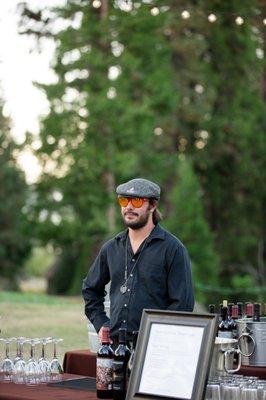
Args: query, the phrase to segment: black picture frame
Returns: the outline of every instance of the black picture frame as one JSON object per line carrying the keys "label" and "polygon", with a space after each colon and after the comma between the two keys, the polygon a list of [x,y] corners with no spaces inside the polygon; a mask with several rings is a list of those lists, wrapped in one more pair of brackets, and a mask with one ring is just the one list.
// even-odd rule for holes
{"label": "black picture frame", "polygon": [[[205,395],[205,388],[211,363],[217,327],[218,314],[200,314],[196,313],[146,309],[144,309],[142,315],[138,339],[134,357],[134,362],[129,381],[126,400],[145,400],[149,399],[156,400],[170,399],[185,400],[203,400]],[[184,340],[184,348],[181,341],[174,347],[175,339],[179,340],[183,336]],[[186,358],[192,365],[185,365]],[[157,340],[159,341],[158,346],[154,346]],[[173,372],[173,365],[175,364],[175,372]],[[168,331],[172,337],[169,339]],[[164,371],[160,377],[161,370]],[[188,348],[186,349],[185,342]]]}

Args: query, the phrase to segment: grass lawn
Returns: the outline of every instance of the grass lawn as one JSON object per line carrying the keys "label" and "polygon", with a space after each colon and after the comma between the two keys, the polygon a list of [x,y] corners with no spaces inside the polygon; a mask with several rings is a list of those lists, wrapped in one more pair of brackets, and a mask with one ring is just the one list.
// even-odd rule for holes
{"label": "grass lawn", "polygon": [[[79,297],[72,297],[50,296],[42,294],[7,292],[0,292],[0,321],[1,337],[19,337],[21,336],[29,338],[44,337],[50,336],[56,338],[63,338],[64,340],[58,346],[58,355],[61,362],[64,354],[67,350],[80,349],[84,349],[88,348],[88,343],[87,320],[84,314],[83,298]],[[0,343],[0,358],[3,354],[3,345]],[[47,350],[49,357],[51,353],[51,345],[48,345]],[[28,346],[26,343],[24,351],[28,354]],[[37,346],[37,356],[39,355],[39,349]]]}

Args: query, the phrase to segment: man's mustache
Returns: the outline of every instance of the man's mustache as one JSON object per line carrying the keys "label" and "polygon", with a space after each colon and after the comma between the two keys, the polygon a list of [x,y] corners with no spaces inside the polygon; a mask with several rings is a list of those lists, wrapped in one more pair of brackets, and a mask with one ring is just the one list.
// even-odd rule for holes
{"label": "man's mustache", "polygon": [[138,216],[138,213],[133,212],[129,211],[128,211],[124,213],[125,217],[127,215],[131,215]]}

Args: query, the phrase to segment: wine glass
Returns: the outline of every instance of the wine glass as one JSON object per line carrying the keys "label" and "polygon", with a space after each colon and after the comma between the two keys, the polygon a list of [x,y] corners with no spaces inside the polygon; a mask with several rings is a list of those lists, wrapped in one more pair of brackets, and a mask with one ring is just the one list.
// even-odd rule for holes
{"label": "wine glass", "polygon": [[40,374],[40,383],[44,383],[48,382],[51,371],[50,364],[45,355],[45,350],[47,343],[48,343],[53,339],[49,337],[46,338],[42,338],[40,339],[41,347],[41,356],[39,360],[38,359],[38,363]]}
{"label": "wine glass", "polygon": [[19,338],[14,338],[14,339],[16,342],[16,355],[13,360],[14,364],[16,364],[16,362],[22,358],[22,347],[23,341],[27,338],[23,337],[17,337]]}
{"label": "wine glass", "polygon": [[240,394],[241,390],[238,384],[234,383],[228,383],[224,385],[223,390],[223,400],[239,400],[240,398]]}
{"label": "wine glass", "polygon": [[258,399],[261,400],[266,400],[266,380],[258,380],[256,383],[258,395]]}
{"label": "wine glass", "polygon": [[13,338],[3,339],[5,338],[0,338],[0,341],[4,343],[5,343],[5,357],[1,363],[0,367],[1,375],[1,381],[6,382],[11,382],[14,372],[14,364],[9,355],[10,347],[10,343],[12,342]]}
{"label": "wine glass", "polygon": [[27,340],[23,337],[19,337],[21,338],[17,338],[17,354],[14,360],[14,369],[13,382],[17,384],[22,384],[24,383],[25,375],[26,363],[23,357],[23,346],[26,341]]}
{"label": "wine glass", "polygon": [[241,391],[241,400],[258,400],[258,393],[256,387],[248,386],[247,387],[243,387]]}
{"label": "wine glass", "polygon": [[25,368],[25,383],[28,385],[36,385],[41,382],[40,381],[40,372],[39,368],[38,363],[35,359],[35,345],[39,343],[39,339],[35,338],[37,339],[30,339],[26,341],[26,342],[30,344],[30,358],[27,360]]}
{"label": "wine glass", "polygon": [[57,356],[57,349],[56,344],[64,340],[60,338],[58,339],[52,339],[51,342],[52,342],[54,347],[54,351],[53,358],[50,363],[51,376],[51,380],[58,381],[60,381],[62,378],[63,370]]}
{"label": "wine glass", "polygon": [[220,386],[218,382],[208,382],[206,389],[206,391],[205,400],[221,400]]}

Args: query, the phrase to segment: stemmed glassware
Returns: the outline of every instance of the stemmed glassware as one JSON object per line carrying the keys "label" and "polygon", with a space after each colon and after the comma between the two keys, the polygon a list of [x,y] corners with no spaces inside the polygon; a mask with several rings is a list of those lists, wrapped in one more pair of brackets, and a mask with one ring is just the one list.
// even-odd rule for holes
{"label": "stemmed glassware", "polygon": [[51,380],[54,381],[60,381],[62,378],[63,370],[57,356],[57,351],[56,344],[64,340],[60,338],[57,339],[52,339],[51,342],[53,343],[54,349],[53,353],[53,358],[50,363],[51,376]]}
{"label": "stemmed glassware", "polygon": [[206,390],[205,400],[221,400],[221,397],[220,386],[218,382],[214,382],[209,381],[207,385]]}
{"label": "stemmed glassware", "polygon": [[212,377],[212,380],[207,381],[205,400],[266,400],[266,380],[260,380],[256,377],[239,375],[228,375],[226,376],[222,376]]}
{"label": "stemmed glassware", "polygon": [[[2,343],[4,350],[4,356],[2,361],[0,357],[0,381],[7,382],[12,382],[19,384],[36,385],[40,383],[46,383],[50,381],[61,381],[62,379],[63,370],[57,355],[57,344],[64,339],[47,337],[43,338],[33,338],[27,339],[23,337],[19,337],[17,338],[0,338],[0,343]],[[48,343],[51,343],[53,347],[53,355],[51,360],[47,358],[46,350]],[[10,357],[10,345],[12,341],[16,342],[16,350],[14,356]],[[40,357],[37,361],[35,355],[35,349],[38,344],[42,345],[40,348],[41,352]],[[25,344],[29,344],[30,353],[28,359],[25,358]]]}
{"label": "stemmed glassware", "polygon": [[51,342],[52,340],[52,338],[48,337],[46,338],[42,338],[40,339],[41,347],[41,356],[38,362],[39,369],[40,375],[40,383],[46,383],[49,381],[50,377],[51,370],[50,366],[50,362],[46,359],[45,350],[47,343]]}
{"label": "stemmed glassware", "polygon": [[241,396],[241,400],[258,400],[258,393],[256,387],[248,386],[243,388],[242,387]]}
{"label": "stemmed glassware", "polygon": [[10,347],[10,343],[12,342],[13,338],[3,339],[5,338],[0,338],[0,341],[4,343],[5,343],[5,357],[1,363],[0,368],[0,373],[1,371],[0,378],[1,376],[1,381],[5,382],[9,382],[13,380],[12,379],[14,372],[14,364],[9,355]]}
{"label": "stemmed glassware", "polygon": [[241,389],[240,388],[238,384],[233,382],[229,382],[222,385],[222,389],[223,397],[222,395],[223,400],[239,400],[240,398]]}
{"label": "stemmed glassware", "polygon": [[17,353],[15,358],[14,359],[14,369],[13,382],[19,384],[24,384],[26,363],[23,357],[23,346],[26,340],[24,337],[20,337],[16,339],[17,345]]}
{"label": "stemmed glassware", "polygon": [[16,355],[13,361],[14,363],[15,365],[17,361],[22,359],[23,357],[22,353],[22,349],[23,341],[27,338],[23,337],[17,337],[19,338],[14,338],[14,339],[16,342]]}
{"label": "stemmed glassware", "polygon": [[38,363],[35,359],[35,346],[40,342],[38,338],[34,339],[31,339],[24,341],[30,344],[30,358],[27,360],[25,368],[25,383],[28,385],[36,385],[41,382],[40,381],[40,372]]}

